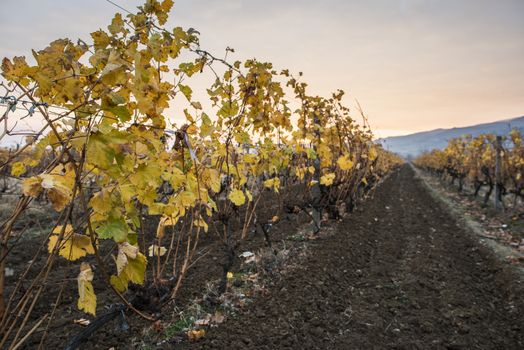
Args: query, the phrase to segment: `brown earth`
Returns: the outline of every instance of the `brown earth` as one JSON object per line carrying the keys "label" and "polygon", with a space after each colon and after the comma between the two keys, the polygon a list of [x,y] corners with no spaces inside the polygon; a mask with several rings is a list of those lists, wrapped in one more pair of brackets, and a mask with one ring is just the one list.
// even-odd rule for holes
{"label": "brown earth", "polygon": [[260,297],[242,314],[209,331],[201,341],[191,344],[184,344],[181,348],[194,349],[524,349],[524,288],[509,266],[497,260],[489,249],[479,244],[476,238],[459,225],[449,212],[432,198],[410,167],[404,166],[388,178],[377,190],[375,196],[337,226],[334,234],[310,243],[311,254],[301,267],[270,288],[268,297]]}
{"label": "brown earth", "polygon": [[[268,283],[267,296],[257,296],[240,314],[209,330],[203,339],[195,343],[176,344],[179,332],[174,337],[158,343],[143,340],[150,323],[128,313],[129,332],[118,330],[118,322],[112,321],[92,335],[80,349],[130,349],[137,348],[162,349],[400,349],[524,349],[524,288],[508,265],[498,261],[489,249],[479,244],[476,238],[463,229],[445,208],[436,203],[408,166],[393,173],[378,188],[374,196],[340,222],[328,221],[320,239],[296,241],[296,232],[310,220],[303,214],[290,216],[273,226],[271,237],[276,249],[286,249],[300,254],[303,246],[307,254],[289,260],[292,266],[281,274],[277,272]],[[83,329],[72,321],[86,316],[75,308],[77,294],[75,277],[79,267],[59,258],[50,284],[32,316],[37,318],[49,311],[58,295],[62,281],[66,282],[56,320],[52,323],[44,348],[62,349],[73,336]],[[209,252],[191,270],[175,305],[166,305],[158,315],[165,325],[173,324],[178,319],[174,307],[183,308],[197,298],[201,298],[207,282],[220,278],[226,253],[214,236],[205,236],[200,247]],[[9,265],[19,274],[37,249],[46,245],[45,238],[25,241],[14,249]],[[103,307],[119,301],[98,279],[95,284],[101,314]],[[238,252],[249,250],[256,252],[265,245],[264,237],[256,235],[241,243]],[[262,202],[261,210],[269,217],[274,213],[275,199],[268,198]],[[43,330],[38,329],[23,349],[37,348]],[[148,229],[154,231],[156,222],[151,222]],[[233,272],[241,266],[236,260]],[[44,261],[37,261],[37,267]]]}
{"label": "brown earth", "polygon": [[[149,301],[164,290],[158,290],[150,284],[143,287],[134,286],[125,294],[127,299],[147,314],[152,315],[166,326],[171,326],[179,321],[180,311],[192,305],[196,299],[202,298],[209,282],[217,284],[223,273],[223,267],[227,260],[228,253],[220,239],[211,232],[200,237],[199,247],[194,264],[190,270],[175,301],[160,308],[160,303],[144,304],[143,301]],[[76,305],[78,296],[76,277],[78,273],[78,261],[70,262],[60,257],[56,260],[39,300],[30,316],[30,325],[21,330],[21,334],[55,307],[56,300],[59,300],[55,314],[49,325],[43,349],[53,348],[62,349],[76,336],[86,329],[82,326],[75,324],[74,320],[85,319],[94,322],[94,318],[77,309]],[[53,223],[52,210],[44,203],[35,203],[28,215],[22,219],[17,230],[26,226],[36,228],[15,242],[6,261],[6,266],[14,272],[7,278],[7,294],[9,295],[16,284],[19,277],[23,275],[29,264],[34,261],[22,285],[21,291],[14,297],[20,297],[34,278],[43,269],[47,256],[47,234],[51,228],[45,226]],[[128,349],[157,348],[156,343],[171,344],[173,336],[178,338],[186,332],[176,331],[171,337],[169,331],[147,337],[152,324],[129,311],[125,313],[125,322],[129,327],[128,331],[123,331],[120,317],[105,324],[86,339],[80,349]],[[291,251],[290,247],[306,244],[293,238],[299,228],[307,224],[310,218],[301,211],[296,213],[284,213],[282,219],[273,224],[268,236],[275,249],[281,250],[284,245]],[[92,264],[96,275],[93,283],[97,298],[97,316],[103,318],[110,306],[121,302],[109,288],[98,268],[95,258],[91,255],[81,259]],[[257,214],[260,221],[265,222],[277,213],[279,202],[272,191],[266,191],[259,202]],[[240,243],[235,255],[245,251],[253,251],[258,253],[263,250],[269,251],[266,238],[259,232],[250,231],[248,237]],[[47,325],[38,328],[25,342],[21,349],[37,349],[46,330]],[[149,233],[147,246],[153,243],[158,222],[158,217],[147,217],[144,221],[144,232]],[[115,243],[105,240],[100,247],[101,254],[110,268],[114,268],[110,253],[115,252]],[[232,223],[235,236],[240,236],[240,221],[246,213],[240,213]],[[7,215],[10,211],[8,205],[0,207],[0,214]],[[280,274],[276,270],[272,277],[272,282],[277,282]],[[241,258],[234,261],[234,272],[239,267]],[[300,249],[294,249],[294,255],[300,253]],[[150,277],[146,272],[146,279],[149,283]],[[142,300],[143,295],[148,300]]]}

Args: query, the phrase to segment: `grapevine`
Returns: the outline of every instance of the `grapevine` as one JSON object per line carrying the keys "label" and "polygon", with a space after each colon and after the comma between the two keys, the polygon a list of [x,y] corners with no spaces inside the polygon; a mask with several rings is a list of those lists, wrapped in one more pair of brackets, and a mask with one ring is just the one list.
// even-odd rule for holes
{"label": "grapevine", "polygon": [[522,175],[524,171],[524,151],[521,134],[518,129],[513,129],[510,133],[502,138],[501,149],[501,175],[497,184],[495,171],[496,167],[497,137],[493,134],[481,134],[475,137],[468,135],[450,140],[445,150],[434,150],[421,155],[415,160],[415,164],[444,178],[448,178],[452,184],[458,181],[458,190],[462,191],[464,187],[464,182],[470,183],[475,197],[484,189],[483,203],[487,204],[497,185],[500,190],[498,200],[504,204],[503,197],[512,193],[514,206],[523,196],[523,185]]}
{"label": "grapevine", "polygon": [[[2,61],[5,95],[2,99],[8,106],[0,121],[4,123],[3,136],[11,133],[8,123],[14,110],[25,101],[30,105],[30,115],[39,114],[45,122],[40,131],[28,136],[21,148],[1,153],[0,172],[5,176],[20,179],[23,193],[0,229],[0,346],[18,347],[26,338],[21,333],[44,323],[43,344],[57,307],[39,320],[31,319],[31,313],[47,286],[46,282],[54,267],[64,259],[76,264],[77,308],[93,316],[100,310],[94,281],[101,278],[129,309],[144,318],[154,320],[154,316],[136,307],[127,297],[131,285],[146,285],[170,290],[164,302],[174,302],[199,251],[199,241],[203,235],[214,235],[230,253],[231,261],[225,264],[222,279],[224,284],[237,247],[254,226],[266,232],[267,224],[276,222],[293,209],[316,213],[314,224],[318,231],[324,213],[335,219],[343,205],[350,208],[401,160],[374,144],[370,127],[358,125],[342,102],[344,91],[338,90],[328,98],[310,95],[307,84],[288,70],[277,70],[272,64],[252,59],[243,62],[217,58],[199,45],[199,32],[192,29],[164,28],[174,1],[147,0],[136,13],[116,14],[107,29],[91,32],[91,43],[60,38],[41,51],[32,51],[35,64],[31,64],[23,57],[6,58]],[[4,275],[11,248],[23,233],[14,228],[33,201],[48,201],[57,214],[41,249],[34,258],[47,254],[44,266],[38,269],[31,263],[16,285],[8,286]],[[207,101],[199,101],[190,85],[193,77],[210,73],[214,81],[207,90]],[[273,195],[277,204],[270,216],[264,218],[258,209],[261,197]],[[144,221],[155,217],[156,232],[147,232]],[[513,180],[520,196],[524,185],[520,177]],[[457,168],[458,161],[449,167],[462,176],[465,170]],[[509,156],[508,166],[523,166]],[[268,234],[265,240],[270,247],[271,240]],[[54,304],[60,304],[61,292]]]}

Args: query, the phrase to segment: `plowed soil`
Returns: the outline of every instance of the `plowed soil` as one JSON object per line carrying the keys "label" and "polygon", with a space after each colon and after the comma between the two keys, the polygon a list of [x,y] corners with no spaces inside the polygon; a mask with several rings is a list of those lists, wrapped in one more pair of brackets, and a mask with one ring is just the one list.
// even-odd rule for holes
{"label": "plowed soil", "polygon": [[522,285],[508,266],[498,261],[489,249],[479,244],[476,238],[459,225],[449,212],[433,199],[410,167],[406,165],[389,177],[377,190],[374,197],[337,225],[335,233],[313,242],[311,248],[314,252],[303,265],[271,289],[268,297],[260,297],[242,314],[209,331],[201,341],[181,346],[194,349],[524,349],[524,295]]}

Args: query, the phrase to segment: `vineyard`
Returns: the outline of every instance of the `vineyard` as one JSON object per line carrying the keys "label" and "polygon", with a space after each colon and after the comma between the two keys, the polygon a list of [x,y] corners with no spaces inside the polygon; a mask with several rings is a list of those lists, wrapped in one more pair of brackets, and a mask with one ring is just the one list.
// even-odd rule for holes
{"label": "vineyard", "polygon": [[473,137],[469,135],[450,140],[448,146],[443,150],[436,150],[423,154],[415,160],[415,164],[441,177],[448,177],[451,183],[457,183],[459,192],[463,190],[465,183],[471,185],[475,197],[484,190],[483,201],[485,206],[493,195],[496,202],[504,206],[506,196],[512,196],[511,203],[513,207],[522,201],[524,194],[524,147],[519,129],[514,129],[505,138],[490,134],[483,134]]}
{"label": "vineyard", "polygon": [[[201,46],[198,30],[166,27],[173,0],[148,0],[134,12],[116,13],[107,28],[92,32],[90,40],[57,39],[41,50],[32,50],[32,58],[16,57],[2,59],[0,90],[0,139],[16,136],[22,140],[17,146],[0,149],[0,349],[163,348],[200,346],[204,348],[278,348],[287,343],[293,349],[304,340],[307,348],[326,348],[327,337],[334,348],[386,346],[420,346],[418,337],[409,331],[402,341],[391,338],[406,326],[395,318],[409,317],[401,303],[419,294],[440,305],[442,313],[460,294],[440,296],[431,286],[444,282],[425,270],[418,285],[402,282],[400,274],[412,276],[425,263],[461,288],[471,289],[480,303],[510,311],[490,316],[490,308],[462,309],[476,324],[487,318],[494,322],[493,333],[474,328],[470,333],[495,345],[511,347],[523,341],[515,324],[522,320],[520,290],[513,290],[508,270],[498,279],[490,275],[497,264],[474,249],[464,232],[448,233],[455,220],[434,204],[402,159],[373,142],[373,134],[364,112],[347,107],[342,89],[325,98],[311,93],[303,75],[254,59],[234,61],[234,50],[228,47],[221,56]],[[423,154],[415,165],[464,186],[467,181],[488,201],[494,190],[502,205],[506,195],[512,194],[514,206],[524,197],[524,150],[520,134],[516,130],[499,142],[492,134],[453,140],[445,150]],[[448,268],[465,248],[476,262],[486,262],[469,281],[460,282],[461,275],[472,272],[468,264],[456,270]],[[282,309],[311,329],[302,335],[289,323],[267,327]],[[426,328],[424,341],[432,342],[430,324],[437,322],[421,301],[422,321],[405,321],[413,328]],[[445,232],[433,241],[436,251],[426,251],[418,232],[428,228]],[[366,314],[366,310],[387,301],[384,311],[402,306],[389,325],[377,320],[391,319],[390,313]],[[438,332],[441,340],[459,324],[455,315],[438,315],[454,319]],[[339,328],[351,322],[361,338],[352,338]],[[30,121],[36,126],[34,132],[18,131],[17,123]],[[306,303],[322,315],[318,317],[299,313]],[[398,252],[407,246],[407,260],[399,264]],[[444,243],[456,239],[457,246],[449,251]],[[373,338],[379,326],[388,336]],[[211,81],[206,88],[199,89],[201,78]],[[292,278],[284,289],[277,281]],[[242,318],[249,304],[255,308]]]}
{"label": "vineyard", "polygon": [[[324,216],[339,218],[341,208],[351,209],[399,160],[371,142],[372,134],[369,128],[359,126],[342,103],[343,91],[338,91],[329,98],[308,95],[306,84],[286,70],[278,72],[271,64],[254,60],[229,62],[224,58],[218,58],[200,47],[197,30],[164,29],[173,1],[148,1],[134,14],[116,14],[107,29],[92,32],[92,44],[60,38],[41,51],[33,51],[34,66],[23,57],[5,58],[2,63],[5,112],[2,117],[4,135],[10,134],[15,111],[25,111],[28,118],[38,115],[46,122],[38,132],[28,135],[17,150],[3,151],[1,169],[4,179],[19,180],[22,194],[1,223],[0,310],[0,347],[14,349],[28,343],[44,348],[58,314],[71,307],[67,293],[71,285],[78,285],[76,308],[94,316],[105,306],[97,302],[100,288],[111,289],[119,300],[118,309],[152,321],[158,318],[150,311],[175,302],[194,261],[201,253],[199,244],[202,236],[211,235],[221,242],[229,257],[224,264],[218,292],[225,291],[238,246],[255,229],[264,232],[266,245],[271,246],[269,228],[290,213],[304,213],[311,218],[314,233],[319,231]],[[47,237],[27,237],[28,227],[22,222],[35,202],[48,204],[56,212],[46,224]],[[12,257],[30,239],[37,239],[43,243],[14,283],[5,273]],[[211,72],[215,80],[207,90],[208,101],[196,101],[191,85],[192,77]],[[76,267],[76,275],[57,276],[55,272],[66,260]],[[176,101],[181,108],[175,122],[168,108]],[[42,303],[52,306],[45,315],[33,316]],[[45,293],[57,288],[59,292],[51,301]],[[195,57],[190,60],[180,60],[190,54]]]}

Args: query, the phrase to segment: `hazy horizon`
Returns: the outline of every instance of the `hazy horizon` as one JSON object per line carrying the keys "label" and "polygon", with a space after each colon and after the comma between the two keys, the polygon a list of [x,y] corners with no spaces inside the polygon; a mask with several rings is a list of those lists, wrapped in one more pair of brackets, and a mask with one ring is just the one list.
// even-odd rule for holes
{"label": "hazy horizon", "polygon": [[[256,2],[245,0],[177,0],[168,26],[193,27],[201,33],[202,47],[221,54],[228,45],[236,50],[233,59],[255,58],[273,62],[277,68],[288,68],[294,72],[303,71],[313,93],[325,96],[339,88],[347,91],[346,103],[351,106],[357,98],[368,116],[377,137],[393,136],[438,128],[458,127],[524,116],[524,39],[524,1],[514,0],[495,1],[479,0],[375,0],[366,2],[337,0],[316,1],[302,0]],[[104,0],[83,1],[75,0],[3,0],[0,28],[6,35],[0,37],[1,57],[18,55],[31,56],[31,49],[42,49],[52,40],[63,37],[89,39],[89,32],[106,27],[115,12],[122,12]],[[142,0],[114,0],[132,11]]]}

